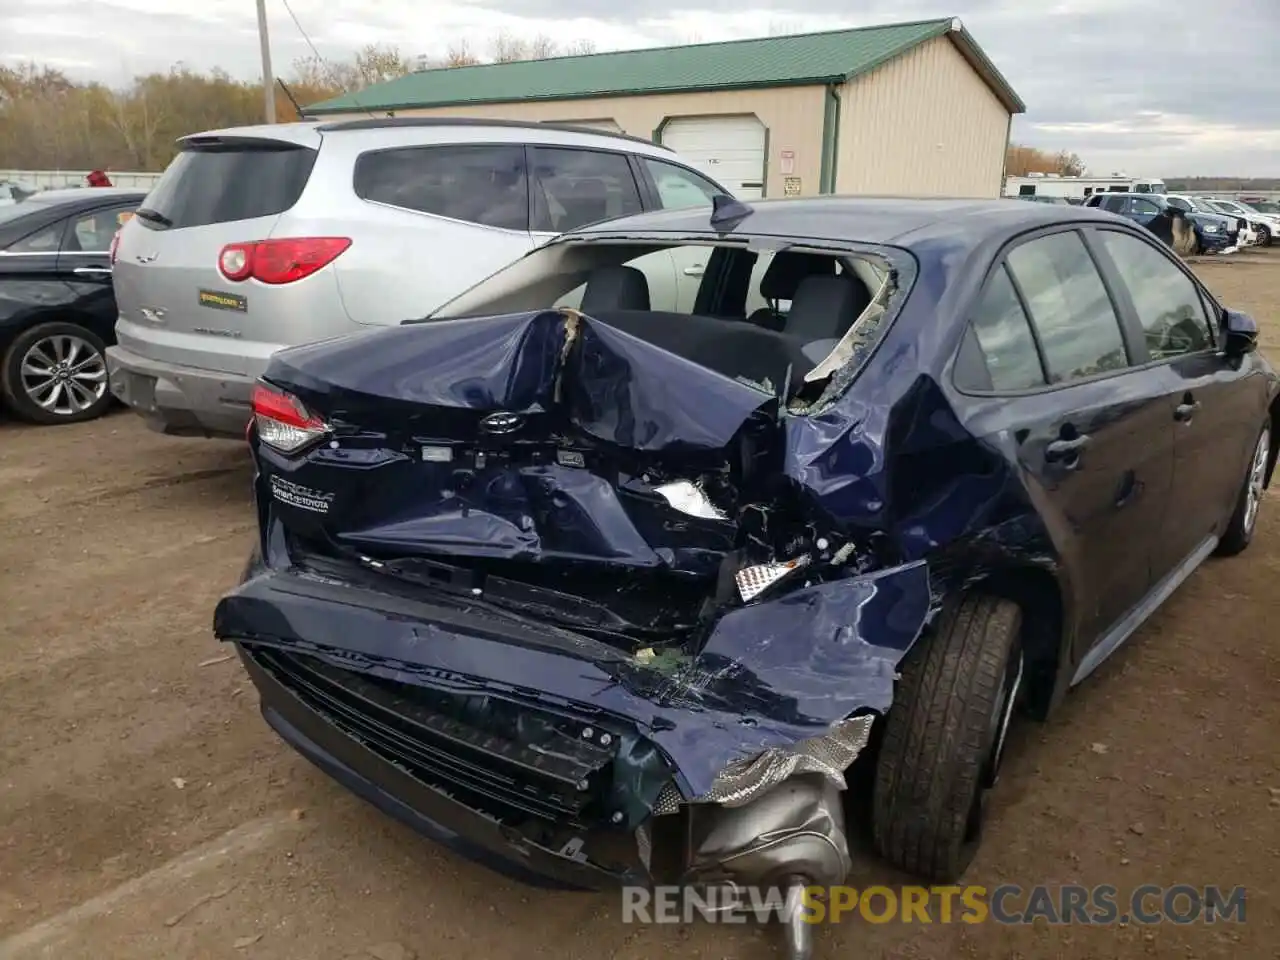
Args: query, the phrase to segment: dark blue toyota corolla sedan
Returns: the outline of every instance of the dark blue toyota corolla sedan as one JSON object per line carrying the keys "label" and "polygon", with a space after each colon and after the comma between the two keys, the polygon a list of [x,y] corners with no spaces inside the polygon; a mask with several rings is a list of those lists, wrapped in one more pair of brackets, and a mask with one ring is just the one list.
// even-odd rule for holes
{"label": "dark blue toyota corolla sedan", "polygon": [[[256,392],[250,430],[261,541],[240,585],[217,605],[215,634],[239,647],[273,729],[354,792],[440,841],[512,872],[569,886],[661,881],[739,887],[841,883],[849,866],[848,833],[864,828],[887,860],[932,881],[958,878],[973,857],[1011,718],[1019,709],[1042,719],[1208,557],[1246,549],[1276,460],[1271,438],[1280,424],[1277,375],[1257,352],[1254,321],[1222,305],[1149,233],[1120,217],[1080,207],[976,201],[821,199],[739,204],[719,197],[714,205],[597,223],[539,248],[422,321],[278,353]],[[867,800],[847,825],[842,790]],[[654,292],[694,277],[687,296]],[[804,931],[793,926],[793,954],[806,953]]]}

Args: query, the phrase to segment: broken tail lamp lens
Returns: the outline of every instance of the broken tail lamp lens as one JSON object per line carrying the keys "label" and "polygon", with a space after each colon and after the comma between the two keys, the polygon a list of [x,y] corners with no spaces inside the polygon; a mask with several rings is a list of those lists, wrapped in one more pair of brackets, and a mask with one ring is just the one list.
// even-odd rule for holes
{"label": "broken tail lamp lens", "polygon": [[844,772],[868,744],[875,718],[875,714],[863,714],[836,722],[826,735],[799,741],[788,747],[771,747],[751,757],[729,762],[716,776],[707,792],[695,799],[693,803],[712,803],[727,807],[743,806],[791,777],[806,774],[821,774],[841,791],[847,787]]}
{"label": "broken tail lamp lens", "polygon": [[809,560],[807,554],[787,561],[775,562],[744,567],[735,574],[735,582],[743,602],[749,602],[774,584],[808,564]]}
{"label": "broken tail lamp lens", "polygon": [[252,396],[252,407],[257,434],[261,442],[281,452],[289,454],[296,453],[325,436],[329,431],[328,425],[319,417],[311,413],[299,399],[260,380],[255,386]]}

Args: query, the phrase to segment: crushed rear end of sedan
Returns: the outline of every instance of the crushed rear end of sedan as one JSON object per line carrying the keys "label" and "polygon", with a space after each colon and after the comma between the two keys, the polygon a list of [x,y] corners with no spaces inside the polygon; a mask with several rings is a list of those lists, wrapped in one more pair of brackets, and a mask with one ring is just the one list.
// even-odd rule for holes
{"label": "crushed rear end of sedan", "polygon": [[[973,524],[974,507],[1007,484],[1002,463],[974,470],[958,486],[924,462],[894,483],[938,477],[898,504],[884,466],[889,440],[925,452],[949,431],[905,355],[880,356],[886,335],[917,280],[917,261],[903,248],[752,233],[749,208],[718,210],[698,234],[651,215],[562,238],[508,267],[424,321],[277,353],[255,393],[250,433],[261,543],[240,584],[217,605],[215,635],[235,644],[261,696],[265,719],[286,741],[354,792],[451,848],[532,882],[581,888],[661,882],[730,889],[842,884],[851,863],[844,797],[849,773],[893,702],[901,662],[939,612],[939,586],[924,553]],[[701,282],[684,310],[662,309],[654,257],[679,277],[684,260],[696,260]],[[808,954],[797,920],[793,954]]]}

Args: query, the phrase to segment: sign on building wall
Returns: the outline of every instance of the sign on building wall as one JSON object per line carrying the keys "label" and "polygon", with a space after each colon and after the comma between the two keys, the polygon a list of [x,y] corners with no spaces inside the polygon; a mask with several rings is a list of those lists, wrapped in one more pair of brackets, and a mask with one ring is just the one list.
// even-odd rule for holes
{"label": "sign on building wall", "polygon": [[795,154],[794,150],[782,150],[780,153],[780,172],[784,175],[790,175],[794,174],[795,162]]}
{"label": "sign on building wall", "polygon": [[801,178],[797,176],[784,177],[784,196],[798,196],[801,194],[802,184]]}

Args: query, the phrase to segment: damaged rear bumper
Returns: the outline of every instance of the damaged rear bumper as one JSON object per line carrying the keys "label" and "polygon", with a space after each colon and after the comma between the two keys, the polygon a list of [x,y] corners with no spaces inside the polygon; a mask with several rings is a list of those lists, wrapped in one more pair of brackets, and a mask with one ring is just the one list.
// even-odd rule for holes
{"label": "damaged rear bumper", "polygon": [[419,833],[491,869],[531,885],[565,889],[600,889],[619,884],[644,882],[643,872],[633,870],[610,870],[570,854],[546,849],[450,796],[445,790],[409,773],[342,730],[327,716],[306,702],[265,663],[261,651],[240,646],[240,655],[261,699],[261,712],[266,722],[286,743],[348,790]]}
{"label": "damaged rear bumper", "polygon": [[[503,872],[536,883],[583,888],[644,881],[649,875],[648,850],[637,849],[636,830],[647,831],[654,808],[705,795],[727,763],[826,734],[833,724],[861,710],[883,712],[891,704],[897,664],[924,627],[932,609],[927,568],[919,563],[794,592],[732,611],[720,620],[700,655],[676,669],[649,666],[591,638],[486,612],[453,608],[293,571],[266,569],[221,600],[214,617],[217,637],[236,642],[261,697],[264,718],[289,744],[348,788],[418,831]],[[615,757],[592,771],[609,805],[557,824],[554,804],[532,801],[545,818],[523,816],[530,807],[506,777],[508,755],[495,752],[491,771],[477,752],[443,757],[444,767],[431,767],[442,754],[400,730],[387,731],[389,715],[361,715],[359,701],[339,702],[316,693],[315,684],[289,665],[311,663],[330,677],[372,678],[390,689],[441,691],[488,697],[579,725],[613,731]],[[515,801],[515,808],[475,803],[466,776]],[[700,815],[720,808],[699,803]]]}

